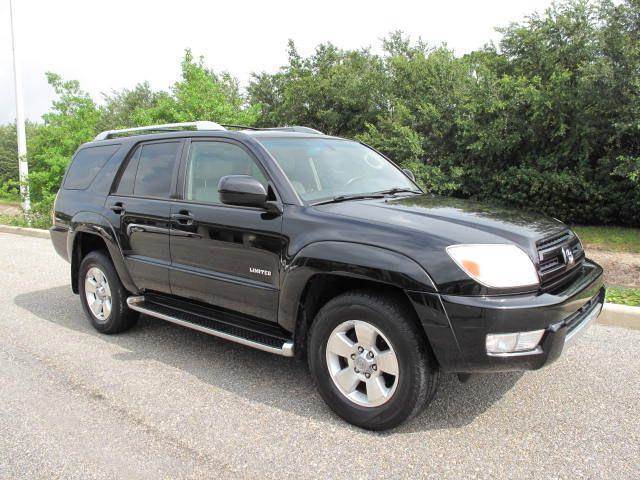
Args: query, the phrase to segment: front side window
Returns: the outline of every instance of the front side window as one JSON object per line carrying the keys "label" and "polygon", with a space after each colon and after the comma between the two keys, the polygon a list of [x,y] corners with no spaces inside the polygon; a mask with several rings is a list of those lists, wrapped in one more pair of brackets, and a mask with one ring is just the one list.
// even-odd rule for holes
{"label": "front side window", "polygon": [[224,142],[197,141],[191,143],[186,175],[185,196],[186,200],[209,203],[220,203],[218,187],[221,178],[228,175],[249,175],[255,178],[267,188],[268,183],[266,178],[253,159],[244,149],[232,143]]}
{"label": "front side window", "polygon": [[397,188],[418,191],[416,185],[409,180],[406,175],[386,159],[371,149],[359,143],[347,140],[318,138],[261,138],[260,141],[280,165],[300,197],[306,201],[317,201],[343,195],[369,194]]}
{"label": "front side window", "polygon": [[171,191],[171,184],[176,163],[180,142],[167,142],[165,143],[156,143],[143,145],[140,153],[134,185],[134,196],[151,197],[168,198]]}

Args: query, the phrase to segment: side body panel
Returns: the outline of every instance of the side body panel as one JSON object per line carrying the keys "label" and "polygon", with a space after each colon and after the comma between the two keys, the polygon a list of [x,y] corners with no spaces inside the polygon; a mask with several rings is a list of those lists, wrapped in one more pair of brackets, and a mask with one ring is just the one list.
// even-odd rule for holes
{"label": "side body panel", "polygon": [[281,235],[282,217],[256,209],[232,207],[223,205],[207,205],[185,202],[175,202],[172,206],[172,213],[189,214],[193,219],[189,224],[173,219],[171,233],[171,250],[172,262],[170,276],[172,293],[179,296],[196,300],[259,318],[276,322],[280,276],[280,259],[285,247],[285,241]]}
{"label": "side body panel", "polygon": [[[141,290],[148,289],[170,294],[169,282],[170,248],[169,240],[170,226],[170,202],[166,200],[137,198],[113,195],[108,197],[105,213],[117,232],[119,242],[126,266],[136,286]],[[121,213],[114,212],[110,209],[117,204],[124,209]]]}
{"label": "side body panel", "polygon": [[420,266],[411,260],[397,253],[369,245],[349,242],[329,241],[319,241],[305,247],[287,263],[283,281],[281,299],[278,318],[282,327],[292,332],[295,327],[300,301],[305,287],[310,279],[316,274],[329,274],[373,281],[407,290],[433,290],[433,285],[430,278]]}

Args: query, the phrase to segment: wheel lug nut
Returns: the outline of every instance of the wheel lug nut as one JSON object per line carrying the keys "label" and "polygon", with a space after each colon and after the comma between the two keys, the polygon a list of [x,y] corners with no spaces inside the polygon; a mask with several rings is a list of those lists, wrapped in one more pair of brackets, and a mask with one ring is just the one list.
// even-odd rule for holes
{"label": "wheel lug nut", "polygon": [[367,379],[370,378],[371,374],[369,373],[365,373],[365,376]]}
{"label": "wheel lug nut", "polygon": [[358,369],[359,368],[354,368],[354,372],[356,373],[360,373]]}
{"label": "wheel lug nut", "polygon": [[351,353],[351,359],[355,359],[356,355],[354,352],[352,355]]}
{"label": "wheel lug nut", "polygon": [[369,359],[373,358],[374,355],[373,352],[369,351],[367,355],[367,356]]}
{"label": "wheel lug nut", "polygon": [[373,371],[376,371],[377,369],[377,365],[375,364],[373,364],[371,368],[372,368]]}
{"label": "wheel lug nut", "polygon": [[363,347],[361,346],[358,347],[358,352],[361,353],[364,351]]}

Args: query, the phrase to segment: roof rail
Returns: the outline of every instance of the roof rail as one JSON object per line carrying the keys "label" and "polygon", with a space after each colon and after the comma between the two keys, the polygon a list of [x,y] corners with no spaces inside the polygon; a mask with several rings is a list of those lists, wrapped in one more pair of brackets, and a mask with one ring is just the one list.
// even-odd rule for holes
{"label": "roof rail", "polygon": [[95,137],[95,141],[110,139],[117,135],[126,133],[137,132],[142,133],[158,131],[178,131],[181,129],[189,127],[195,128],[195,130],[226,130],[223,126],[217,123],[209,121],[197,121],[195,122],[190,122],[154,125],[139,127],[105,131],[100,133]]}
{"label": "roof rail", "polygon": [[301,133],[318,134],[324,134],[320,131],[309,127],[303,126],[294,126],[272,127],[256,127],[240,125],[230,124],[222,124],[223,127],[228,128],[240,129],[256,131],[288,131]]}
{"label": "roof rail", "polygon": [[277,127],[265,128],[264,130],[288,131],[302,133],[314,134],[318,134],[323,135],[323,132],[309,127],[303,126],[286,126],[282,127]]}
{"label": "roof rail", "polygon": [[234,124],[220,124],[224,127],[228,129],[231,128],[241,130],[262,130],[262,128],[249,126]]}

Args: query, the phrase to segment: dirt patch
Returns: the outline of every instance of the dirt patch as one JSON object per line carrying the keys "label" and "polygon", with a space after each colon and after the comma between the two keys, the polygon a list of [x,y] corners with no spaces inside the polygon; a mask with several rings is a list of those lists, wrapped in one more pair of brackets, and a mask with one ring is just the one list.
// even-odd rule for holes
{"label": "dirt patch", "polygon": [[640,254],[634,253],[613,252],[588,248],[587,245],[586,251],[587,257],[591,258],[602,266],[605,271],[605,283],[609,285],[632,287],[640,287]]}
{"label": "dirt patch", "polygon": [[3,215],[11,215],[13,216],[20,215],[22,211],[19,205],[9,204],[0,204],[0,214]]}

